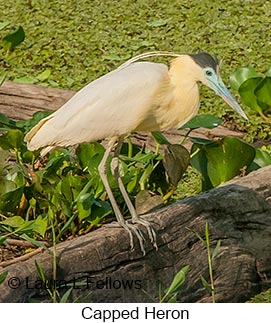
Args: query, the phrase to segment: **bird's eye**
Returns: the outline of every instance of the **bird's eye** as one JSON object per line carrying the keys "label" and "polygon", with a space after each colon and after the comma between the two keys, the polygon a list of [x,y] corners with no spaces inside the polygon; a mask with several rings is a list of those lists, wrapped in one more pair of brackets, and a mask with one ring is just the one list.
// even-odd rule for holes
{"label": "bird's eye", "polygon": [[212,76],[213,74],[211,70],[207,70],[206,73],[207,76]]}

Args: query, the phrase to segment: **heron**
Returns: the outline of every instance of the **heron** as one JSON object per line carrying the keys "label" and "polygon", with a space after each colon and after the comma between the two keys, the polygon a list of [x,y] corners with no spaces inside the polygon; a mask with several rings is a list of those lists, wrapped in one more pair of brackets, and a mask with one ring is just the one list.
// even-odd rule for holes
{"label": "heron", "polygon": [[[247,120],[247,116],[224,84],[220,76],[220,64],[217,58],[205,52],[194,54],[178,54],[166,52],[152,52],[139,55],[129,60],[118,68],[93,81],[84,87],[60,108],[50,115],[43,119],[26,134],[25,139],[29,150],[33,151],[42,148],[41,157],[60,147],[65,147],[107,139],[107,144],[104,154],[98,167],[98,171],[118,222],[129,233],[131,249],[134,249],[133,234],[137,237],[141,250],[145,255],[145,239],[140,225],[144,226],[153,245],[157,250],[156,234],[151,224],[144,218],[140,217],[130,199],[120,176],[118,164],[120,151],[125,136],[130,133],[143,131],[145,132],[162,131],[183,125],[198,113],[200,103],[199,82],[209,87],[240,115]],[[130,213],[132,222],[125,219],[118,205],[108,182],[106,165],[110,154],[113,154],[111,169],[116,179],[121,193]],[[152,56],[170,56],[174,57],[169,65],[143,60]]]}

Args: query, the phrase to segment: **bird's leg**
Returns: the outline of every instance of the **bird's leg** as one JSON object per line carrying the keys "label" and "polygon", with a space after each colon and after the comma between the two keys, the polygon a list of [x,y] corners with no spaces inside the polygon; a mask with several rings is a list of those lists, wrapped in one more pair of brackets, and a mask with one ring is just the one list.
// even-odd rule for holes
{"label": "bird's leg", "polygon": [[134,226],[126,222],[119,208],[108,182],[107,176],[106,163],[111,152],[115,145],[116,141],[112,141],[109,145],[105,152],[103,157],[98,167],[99,174],[104,185],[105,189],[107,193],[118,222],[129,234],[130,238],[130,243],[132,251],[134,248],[133,237],[132,232],[134,232],[138,239],[140,244],[141,249],[144,255],[145,255],[145,250],[143,244],[143,240],[142,236]]}
{"label": "bird's leg", "polygon": [[122,146],[123,141],[119,141],[115,149],[112,164],[113,171],[116,179],[118,183],[119,188],[127,206],[132,217],[132,222],[135,223],[140,224],[146,227],[148,232],[149,237],[152,243],[156,250],[158,249],[156,241],[156,234],[150,223],[146,220],[140,218],[135,208],[130,199],[119,174],[119,169],[118,164],[120,151]]}

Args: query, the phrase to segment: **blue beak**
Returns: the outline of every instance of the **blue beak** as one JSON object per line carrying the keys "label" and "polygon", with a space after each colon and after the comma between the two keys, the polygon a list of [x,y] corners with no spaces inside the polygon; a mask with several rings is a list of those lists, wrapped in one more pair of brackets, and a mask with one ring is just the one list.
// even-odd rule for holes
{"label": "blue beak", "polygon": [[224,101],[231,107],[241,116],[245,119],[248,120],[248,119],[246,115],[240,106],[229,91],[223,82],[220,78],[221,77],[216,76],[208,79],[209,85],[215,92],[218,95],[223,98]]}

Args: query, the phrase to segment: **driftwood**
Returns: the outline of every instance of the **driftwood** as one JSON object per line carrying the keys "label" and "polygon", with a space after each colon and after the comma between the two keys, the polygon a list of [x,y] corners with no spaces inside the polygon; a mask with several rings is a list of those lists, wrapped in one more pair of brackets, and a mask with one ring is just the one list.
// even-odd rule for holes
{"label": "driftwood", "polygon": [[[200,274],[208,280],[207,250],[195,234],[195,231],[203,237],[206,220],[208,221],[212,247],[221,239],[221,246],[213,264],[216,301],[221,302],[242,302],[271,286],[271,251],[271,211],[270,207],[271,185],[271,167],[266,167],[225,185],[194,197],[187,198],[144,217],[152,222],[157,234],[159,250],[155,251],[145,233],[147,254],[144,258],[136,242],[136,250],[131,251],[127,232],[113,222],[85,235],[57,245],[57,283],[61,285],[60,291],[65,291],[68,284],[73,284],[73,298],[79,297],[81,301],[98,302],[148,302],[157,301],[159,286],[168,287],[175,273],[185,265],[190,264],[190,269],[179,297],[180,302],[211,302],[210,293],[201,285]],[[52,284],[52,256],[46,251],[28,260],[2,269],[1,272],[8,271],[7,279],[0,287],[0,302],[19,302],[28,301],[30,296],[36,300],[44,300],[45,287],[41,286],[34,261],[38,261],[46,273],[49,285]]]}
{"label": "driftwood", "polygon": [[[208,221],[212,247],[221,239],[221,246],[213,264],[215,284],[215,297],[218,302],[242,302],[261,291],[271,287],[271,251],[271,211],[270,207],[271,185],[271,167],[266,167],[225,185],[194,197],[185,199],[145,216],[152,223],[157,233],[159,251],[154,250],[146,234],[146,256],[142,256],[136,240],[136,250],[130,251],[128,234],[115,223],[104,225],[99,229],[85,235],[57,245],[57,283],[60,292],[65,292],[70,285],[73,289],[72,298],[79,297],[80,301],[101,302],[149,302],[158,300],[159,286],[163,289],[168,287],[175,273],[183,266],[189,264],[190,268],[179,297],[180,302],[211,302],[210,293],[202,286],[200,274],[209,279],[206,248],[194,232],[204,236],[205,221]],[[0,285],[0,302],[23,302],[31,299],[49,301],[45,286],[41,284],[34,261],[38,261],[45,271],[49,287],[53,284],[52,278],[52,255],[45,249],[42,253],[22,262],[1,269],[0,273],[8,270],[8,275],[4,283]],[[13,119],[27,119],[36,111],[47,109],[57,109],[75,93],[70,91],[7,82],[0,89],[0,111]],[[192,136],[198,136],[209,138],[228,136],[242,137],[244,133],[228,130],[222,126],[210,131],[201,129],[192,132]],[[153,145],[148,135],[136,134],[133,139],[135,143]],[[183,132],[171,131],[165,134],[172,143],[178,142]]]}
{"label": "driftwood", "polygon": [[55,110],[65,103],[69,99],[74,95],[74,91],[56,89],[37,85],[23,84],[6,81],[0,88],[0,112],[4,114],[10,118],[17,120],[30,118],[34,112],[44,110]]}

